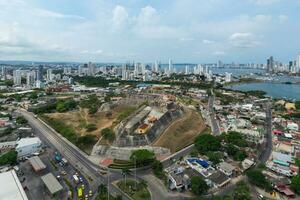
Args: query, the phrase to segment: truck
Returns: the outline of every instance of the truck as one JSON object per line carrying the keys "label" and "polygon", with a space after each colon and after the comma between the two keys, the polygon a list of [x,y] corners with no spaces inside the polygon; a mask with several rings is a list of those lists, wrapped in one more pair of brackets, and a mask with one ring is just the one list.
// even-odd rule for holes
{"label": "truck", "polygon": [[57,163],[61,162],[62,158],[61,154],[60,153],[56,151],[55,153],[55,157],[54,158]]}
{"label": "truck", "polygon": [[74,182],[77,184],[79,183],[79,179],[77,175],[73,175]]}
{"label": "truck", "polygon": [[80,199],[83,195],[83,191],[81,187],[80,186],[77,190],[78,199],[79,197]]}

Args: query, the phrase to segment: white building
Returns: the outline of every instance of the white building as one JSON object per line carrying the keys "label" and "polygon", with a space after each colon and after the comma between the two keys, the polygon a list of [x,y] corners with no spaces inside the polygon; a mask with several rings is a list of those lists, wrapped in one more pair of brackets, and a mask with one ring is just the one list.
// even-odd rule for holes
{"label": "white building", "polygon": [[21,77],[22,71],[20,70],[14,70],[13,73],[13,77],[14,85],[21,85]]}
{"label": "white building", "polygon": [[32,155],[32,154],[40,151],[41,149],[42,144],[40,139],[36,137],[32,137],[34,138],[23,138],[18,141],[17,142],[16,150],[18,153],[18,157],[28,156]]}
{"label": "white building", "polygon": [[52,69],[47,69],[47,77],[46,75],[47,81],[52,81],[53,77],[52,73]]}
{"label": "white building", "polygon": [[227,72],[225,74],[225,82],[231,82],[231,80],[232,74]]}
{"label": "white building", "polygon": [[28,73],[27,71],[26,80],[26,84],[27,86],[31,86],[34,85],[35,79],[35,72],[33,71],[29,71]]}
{"label": "white building", "polygon": [[24,190],[14,170],[13,170],[1,173],[0,174],[0,195],[0,199],[7,200],[28,200],[28,199]]}
{"label": "white building", "polygon": [[293,130],[298,131],[299,129],[299,128],[298,124],[297,124],[293,122],[289,122],[287,125],[287,127],[289,130]]}

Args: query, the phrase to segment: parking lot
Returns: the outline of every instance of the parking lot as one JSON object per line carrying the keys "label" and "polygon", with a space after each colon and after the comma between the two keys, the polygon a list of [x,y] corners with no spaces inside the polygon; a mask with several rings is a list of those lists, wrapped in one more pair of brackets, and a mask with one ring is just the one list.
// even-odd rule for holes
{"label": "parking lot", "polygon": [[[46,166],[46,169],[39,172],[35,172],[30,164],[29,159],[19,163],[19,168],[18,175],[23,187],[29,199],[39,199],[44,200],[53,199],[90,199],[93,194],[90,191],[88,181],[77,171],[69,164],[63,165],[55,161],[55,150],[45,146],[44,152],[38,156]],[[40,177],[50,172],[58,179],[58,180],[63,187],[63,190],[54,196],[52,198]],[[80,198],[78,196],[77,188],[81,188],[82,194]],[[75,173],[78,178],[78,181],[75,181],[73,177]]]}

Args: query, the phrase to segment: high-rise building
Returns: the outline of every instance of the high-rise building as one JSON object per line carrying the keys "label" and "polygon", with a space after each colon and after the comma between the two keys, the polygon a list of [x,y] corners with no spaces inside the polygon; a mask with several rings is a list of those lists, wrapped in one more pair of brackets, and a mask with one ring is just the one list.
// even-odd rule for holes
{"label": "high-rise building", "polygon": [[14,85],[21,85],[22,81],[21,83],[22,76],[21,78],[22,71],[20,70],[14,70],[13,73],[13,77]]}
{"label": "high-rise building", "polygon": [[35,72],[33,71],[29,71],[28,73],[27,71],[26,78],[26,85],[29,86],[33,86],[35,81]]}
{"label": "high-rise building", "polygon": [[2,75],[2,79],[5,80],[6,80],[6,67],[4,66],[2,66],[1,75]]}
{"label": "high-rise building", "polygon": [[47,76],[46,77],[47,81],[52,81],[53,78],[52,69],[47,69]]}
{"label": "high-rise building", "polygon": [[171,59],[169,59],[168,73],[169,77],[173,72],[173,64]]}
{"label": "high-rise building", "polygon": [[187,64],[185,67],[185,75],[188,75],[190,73],[189,70],[189,66]]}
{"label": "high-rise building", "polygon": [[44,66],[40,65],[39,64],[36,77],[37,81],[43,81],[43,67]]}
{"label": "high-rise building", "polygon": [[88,64],[88,73],[90,76],[94,76],[96,72],[96,68],[94,63],[90,62]]}
{"label": "high-rise building", "polygon": [[300,72],[300,54],[298,54],[296,58],[296,71],[299,72]]}
{"label": "high-rise building", "polygon": [[272,73],[274,70],[274,60],[272,55],[268,60],[267,58],[267,72]]}

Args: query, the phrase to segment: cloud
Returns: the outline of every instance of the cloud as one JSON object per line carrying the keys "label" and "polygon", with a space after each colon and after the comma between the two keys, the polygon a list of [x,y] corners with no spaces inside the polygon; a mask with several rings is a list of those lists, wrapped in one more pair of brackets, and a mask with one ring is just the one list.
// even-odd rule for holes
{"label": "cloud", "polygon": [[118,5],[113,9],[113,16],[112,21],[115,28],[122,28],[126,23],[129,17],[127,10],[122,6]]}
{"label": "cloud", "polygon": [[76,19],[81,20],[85,19],[84,17],[77,15],[72,15],[64,14],[57,12],[52,11],[44,9],[36,8],[38,9],[35,9],[33,13],[38,16],[41,17],[49,18],[64,19]]}
{"label": "cloud", "polygon": [[213,44],[214,42],[215,41],[204,39],[202,41],[203,44]]}
{"label": "cloud", "polygon": [[137,23],[142,26],[151,25],[155,24],[159,20],[159,16],[157,10],[151,6],[149,5],[143,8],[142,8],[137,18]]}
{"label": "cloud", "polygon": [[223,51],[216,51],[212,53],[212,55],[217,56],[222,56],[227,54]]}
{"label": "cloud", "polygon": [[251,2],[257,5],[271,5],[279,2],[282,0],[250,0]]}
{"label": "cloud", "polygon": [[184,42],[193,41],[196,39],[189,37],[184,37],[179,39],[181,40],[179,41]]}
{"label": "cloud", "polygon": [[260,43],[252,33],[240,33],[238,32],[233,34],[229,37],[229,41],[234,47],[241,48],[250,48],[258,46]]}
{"label": "cloud", "polygon": [[284,22],[288,21],[288,16],[286,15],[282,15],[284,14],[278,16],[279,23],[286,23]]}

